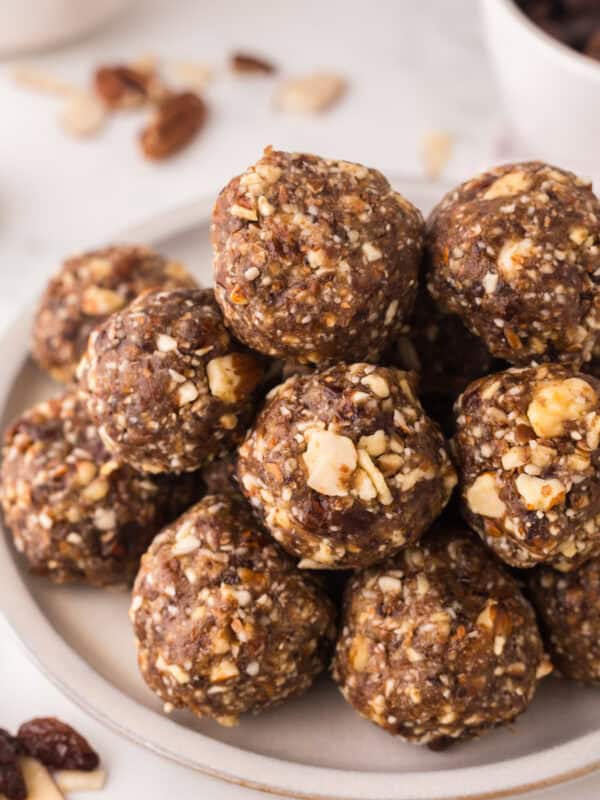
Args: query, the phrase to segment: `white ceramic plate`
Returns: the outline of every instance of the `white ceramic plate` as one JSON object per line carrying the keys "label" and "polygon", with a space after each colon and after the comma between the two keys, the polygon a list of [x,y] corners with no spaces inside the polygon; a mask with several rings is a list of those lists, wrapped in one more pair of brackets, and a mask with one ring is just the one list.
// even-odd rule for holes
{"label": "white ceramic plate", "polygon": [[[233,730],[181,713],[166,717],[138,674],[129,622],[127,593],[54,586],[26,573],[7,536],[0,531],[0,589],[3,610],[33,659],[61,690],[101,722],[161,755],[225,780],[291,797],[362,800],[438,800],[453,798],[499,797],[555,783],[600,767],[600,692],[551,679],[544,682],[530,710],[510,729],[495,731],[479,741],[463,744],[441,754],[405,744],[361,719],[347,706],[328,678],[324,676],[308,694],[259,717],[245,719]],[[212,201],[205,200],[172,212],[119,236],[118,240],[145,242],[185,261],[204,283],[210,283],[212,273],[207,224]],[[24,313],[0,342],[0,425],[2,429],[23,409],[56,390],[27,359],[30,313]],[[395,181],[398,189],[427,212],[444,190],[423,182]]]}

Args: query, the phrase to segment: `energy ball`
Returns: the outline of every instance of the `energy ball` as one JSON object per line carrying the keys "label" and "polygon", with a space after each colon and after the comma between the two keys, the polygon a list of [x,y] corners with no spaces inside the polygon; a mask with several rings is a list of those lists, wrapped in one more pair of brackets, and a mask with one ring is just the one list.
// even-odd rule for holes
{"label": "energy ball", "polygon": [[415,394],[413,373],[360,363],[334,367],[305,376],[295,375],[273,390],[239,451],[238,477],[244,492],[274,538],[306,568],[346,569],[372,564],[416,540],[427,529],[448,501],[457,479],[438,426],[426,416]]}
{"label": "energy ball", "polygon": [[215,253],[215,293],[226,320],[236,336],[253,349],[268,355],[305,363],[326,364],[341,361],[377,361],[385,346],[400,332],[413,307],[424,238],[424,225],[420,212],[392,188],[382,173],[361,165],[304,154],[280,152],[267,148],[262,158],[243,174],[233,179],[219,195],[213,214],[212,237]]}
{"label": "energy ball", "polygon": [[6,435],[1,472],[0,498],[6,522],[12,533],[17,550],[23,553],[32,572],[47,576],[56,583],[80,582],[96,586],[118,583],[134,578],[142,554],[156,533],[200,496],[192,476],[177,480],[163,476],[159,479],[138,473],[111,457],[90,421],[85,408],[75,391],[70,390],[61,396],[36,405],[13,424]]}
{"label": "energy ball", "polygon": [[180,263],[168,260],[147,247],[122,245],[110,247],[74,256],[65,261],[57,275],[51,279],[38,307],[33,330],[32,353],[39,366],[60,382],[72,381],[78,363],[85,350],[88,338],[93,329],[110,314],[123,308],[144,291],[153,288],[194,288],[197,284]]}
{"label": "energy ball", "polygon": [[542,561],[561,571],[571,570],[600,551],[600,381],[591,376],[576,373],[556,363],[526,368],[513,368],[479,380],[469,386],[456,403],[457,431],[453,441],[459,475],[464,516],[468,523],[505,562],[515,567],[531,567]]}
{"label": "energy ball", "polygon": [[446,196],[434,210],[428,222],[428,287],[435,300],[448,311],[459,315],[467,327],[482,340],[493,355],[517,365],[528,365],[532,360],[569,362],[576,366],[590,358],[600,322],[600,205],[589,183],[565,171],[537,161],[497,167],[463,184]]}
{"label": "energy ball", "polygon": [[223,455],[241,439],[253,408],[253,393],[262,376],[261,358],[245,351],[233,339],[223,324],[221,313],[211,290],[190,289],[145,293],[125,309],[114,314],[90,336],[88,348],[78,370],[81,385],[87,396],[89,411],[108,450],[142,471],[152,473],[194,471],[218,455]]}
{"label": "energy ball", "polygon": [[404,551],[388,561],[356,574],[346,590],[339,640],[333,664],[333,675],[347,701],[364,717],[410,743],[441,745],[453,740],[477,737],[493,727],[511,722],[527,708],[532,699],[539,679],[553,669],[545,655],[532,608],[522,595],[516,583],[474,537],[463,532],[445,530]]}
{"label": "energy ball", "polygon": [[600,683],[600,558],[594,557],[569,574],[562,574],[546,567],[540,567],[530,571],[528,585],[529,593],[540,620],[542,630],[554,664],[564,677],[585,682]]}
{"label": "energy ball", "polygon": [[333,606],[313,578],[296,570],[292,562],[257,524],[242,498],[229,494],[208,495],[156,538],[143,558],[134,588],[130,613],[137,641],[139,667],[147,685],[165,702],[165,711],[180,707],[228,726],[237,724],[240,713],[260,711],[307,690],[327,664],[335,635]]}

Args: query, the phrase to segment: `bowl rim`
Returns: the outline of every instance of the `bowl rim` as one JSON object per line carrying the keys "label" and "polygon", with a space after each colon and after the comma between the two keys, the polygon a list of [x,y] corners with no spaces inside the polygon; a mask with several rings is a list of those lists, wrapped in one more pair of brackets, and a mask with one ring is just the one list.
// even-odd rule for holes
{"label": "bowl rim", "polygon": [[[565,66],[583,74],[589,79],[594,80],[600,83],[600,63],[553,37],[530,19],[514,0],[487,0],[488,7],[495,5],[503,11],[518,26],[528,33],[530,37],[539,43],[547,52],[555,57]],[[493,39],[493,31],[489,30],[489,38]]]}

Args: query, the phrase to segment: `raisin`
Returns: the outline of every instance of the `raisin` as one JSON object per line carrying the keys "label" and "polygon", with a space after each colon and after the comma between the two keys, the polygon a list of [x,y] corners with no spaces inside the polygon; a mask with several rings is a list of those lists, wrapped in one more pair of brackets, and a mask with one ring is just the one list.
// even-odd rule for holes
{"label": "raisin", "polygon": [[0,765],[12,763],[15,761],[19,751],[18,740],[12,736],[4,729],[0,728]]}
{"label": "raisin", "polygon": [[23,776],[18,762],[16,760],[6,763],[0,763],[0,794],[10,800],[25,800],[27,793]]}
{"label": "raisin", "polygon": [[36,718],[22,724],[18,732],[18,738],[27,753],[38,760],[51,769],[62,769],[93,770],[99,765],[99,757],[86,740],[70,726],[53,717]]}
{"label": "raisin", "polygon": [[26,789],[23,777],[17,759],[20,749],[18,741],[5,730],[0,728],[0,794],[11,800],[23,800],[26,796]]}

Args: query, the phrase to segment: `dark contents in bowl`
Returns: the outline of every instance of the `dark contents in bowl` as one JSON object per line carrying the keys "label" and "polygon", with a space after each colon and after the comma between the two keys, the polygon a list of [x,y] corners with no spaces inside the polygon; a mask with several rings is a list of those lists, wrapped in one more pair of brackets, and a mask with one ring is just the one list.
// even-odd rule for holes
{"label": "dark contents in bowl", "polygon": [[555,38],[578,51],[600,61],[600,0],[515,0],[516,4],[529,18],[546,32]]}

